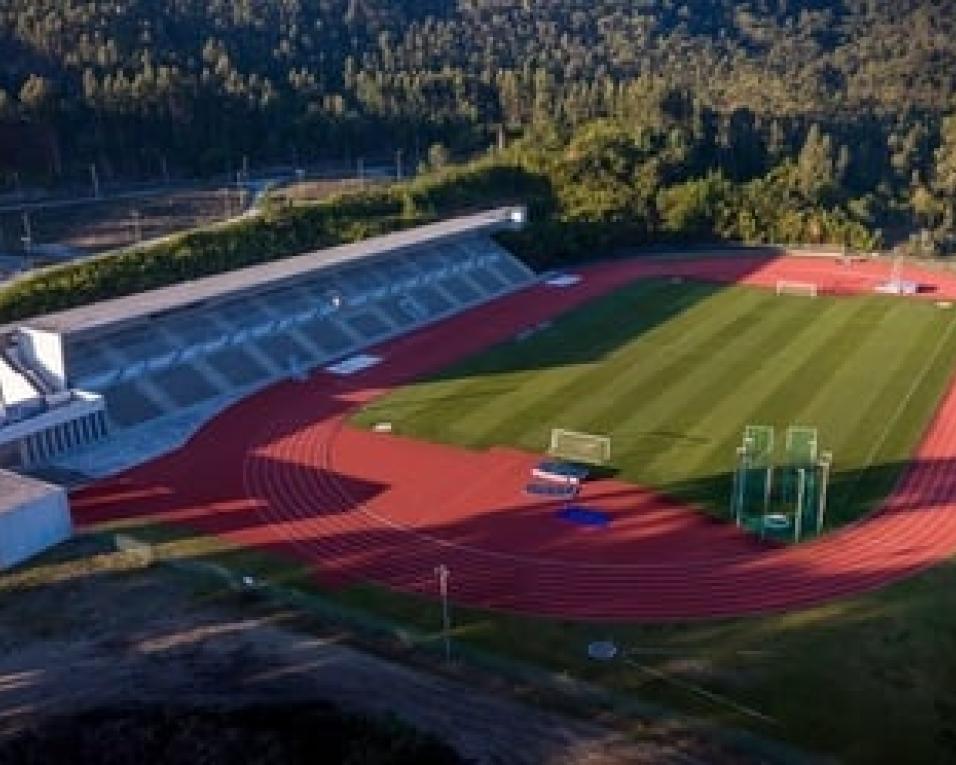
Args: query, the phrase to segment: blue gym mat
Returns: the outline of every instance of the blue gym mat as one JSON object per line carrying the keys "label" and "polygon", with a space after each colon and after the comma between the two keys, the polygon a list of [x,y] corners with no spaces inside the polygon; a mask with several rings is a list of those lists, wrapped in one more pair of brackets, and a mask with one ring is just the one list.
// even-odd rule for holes
{"label": "blue gym mat", "polygon": [[557,513],[558,517],[562,520],[578,525],[591,528],[605,528],[610,525],[611,519],[610,515],[606,512],[582,506],[575,505],[564,508]]}
{"label": "blue gym mat", "polygon": [[579,490],[578,485],[549,482],[532,482],[526,486],[525,492],[531,495],[557,498],[570,499],[576,496]]}
{"label": "blue gym mat", "polygon": [[564,478],[572,478],[581,481],[585,480],[588,476],[588,469],[580,465],[564,462],[551,460],[541,462],[536,466],[535,471],[542,473]]}

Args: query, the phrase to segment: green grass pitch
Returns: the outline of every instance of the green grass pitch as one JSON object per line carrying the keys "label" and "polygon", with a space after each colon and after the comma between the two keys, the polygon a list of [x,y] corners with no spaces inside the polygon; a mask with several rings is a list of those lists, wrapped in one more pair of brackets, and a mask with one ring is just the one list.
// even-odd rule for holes
{"label": "green grass pitch", "polygon": [[641,281],[570,312],[528,338],[511,340],[374,402],[356,415],[355,422],[363,426],[390,420],[397,433],[476,449],[505,444],[540,453],[547,447],[552,426],[611,435],[614,467],[621,479],[657,488],[715,514],[726,515],[735,448],[747,423],[776,425],[779,461],[783,459],[783,431],[790,423],[818,427],[820,448],[833,451],[835,459],[830,491],[829,526],[856,519],[890,490],[917,443],[949,381],[956,354],[956,314],[938,309],[933,303],[882,296],[786,298],[760,288],[655,279]]}

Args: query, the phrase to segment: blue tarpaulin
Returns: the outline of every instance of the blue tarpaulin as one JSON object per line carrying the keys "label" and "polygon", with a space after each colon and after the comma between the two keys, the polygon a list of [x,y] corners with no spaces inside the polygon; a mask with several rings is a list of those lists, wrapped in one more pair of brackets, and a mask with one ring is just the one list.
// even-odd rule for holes
{"label": "blue tarpaulin", "polygon": [[574,505],[564,508],[558,512],[558,517],[563,520],[580,526],[601,528],[606,527],[611,523],[611,517],[607,512],[583,506]]}

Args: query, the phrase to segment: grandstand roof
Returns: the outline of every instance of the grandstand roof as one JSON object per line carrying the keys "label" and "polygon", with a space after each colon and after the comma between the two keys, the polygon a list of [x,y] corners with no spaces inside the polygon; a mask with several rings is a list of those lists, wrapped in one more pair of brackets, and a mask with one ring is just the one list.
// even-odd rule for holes
{"label": "grandstand roof", "polygon": [[22,321],[19,325],[71,336],[85,335],[150,316],[185,308],[210,301],[214,302],[272,289],[327,267],[386,255],[393,252],[447,239],[493,232],[513,225],[516,207],[506,207],[451,219],[348,244],[333,247],[123,297],[108,300]]}

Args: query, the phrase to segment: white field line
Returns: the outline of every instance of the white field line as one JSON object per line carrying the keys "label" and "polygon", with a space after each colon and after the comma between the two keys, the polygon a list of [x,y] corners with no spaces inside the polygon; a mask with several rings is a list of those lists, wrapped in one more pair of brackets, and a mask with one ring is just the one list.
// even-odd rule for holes
{"label": "white field line", "polygon": [[[851,497],[855,494],[861,475],[871,467],[889,435],[896,427],[898,421],[908,406],[913,397],[933,367],[951,335],[956,321],[950,320],[947,330],[941,337],[918,377],[914,379],[909,389],[890,418],[880,437],[874,444],[864,463],[857,471],[849,493],[845,495]],[[948,390],[943,392],[944,397],[948,394]],[[933,425],[931,420],[927,427]],[[918,449],[921,444],[916,444]]]}

